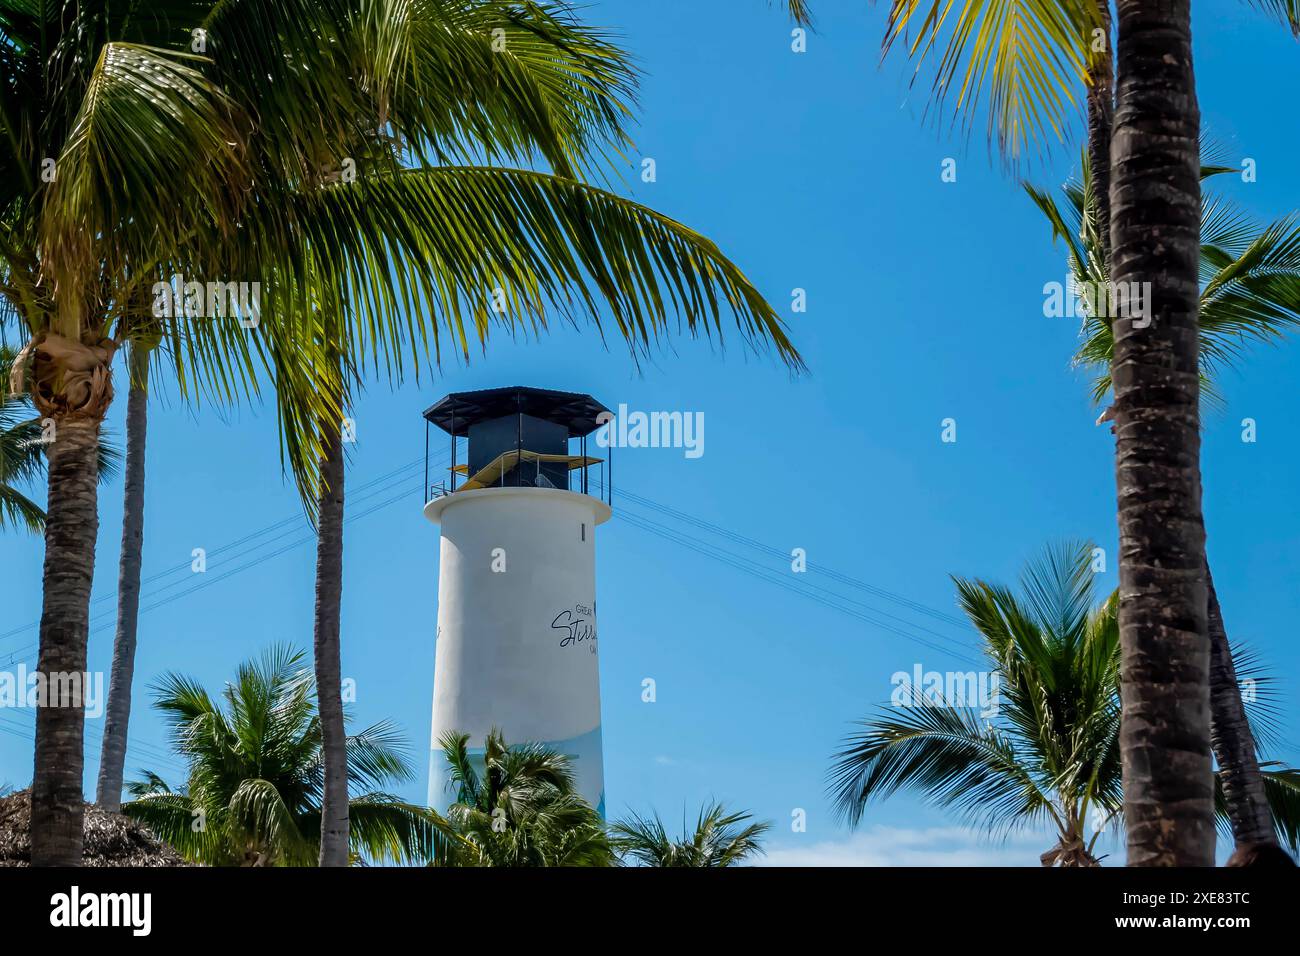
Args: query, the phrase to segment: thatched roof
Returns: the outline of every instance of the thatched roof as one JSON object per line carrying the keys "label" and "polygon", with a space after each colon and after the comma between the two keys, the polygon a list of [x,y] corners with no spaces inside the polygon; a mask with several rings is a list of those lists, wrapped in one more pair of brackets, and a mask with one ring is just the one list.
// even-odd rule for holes
{"label": "thatched roof", "polygon": [[[141,825],[121,815],[104,811],[90,804],[85,805],[83,854],[84,865],[100,867],[166,867],[190,865],[170,847],[160,841]],[[0,798],[0,866],[30,866],[30,790],[26,790]]]}

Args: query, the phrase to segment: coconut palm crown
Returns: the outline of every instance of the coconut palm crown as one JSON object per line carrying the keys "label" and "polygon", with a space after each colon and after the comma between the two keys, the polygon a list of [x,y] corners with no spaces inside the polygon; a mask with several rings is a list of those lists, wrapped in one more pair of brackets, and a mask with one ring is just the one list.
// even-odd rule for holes
{"label": "coconut palm crown", "polygon": [[711,802],[701,807],[693,831],[686,828],[680,837],[671,836],[657,813],[647,816],[636,814],[612,825],[613,844],[623,861],[651,867],[691,867],[708,868],[737,866],[762,852],[762,837],[772,828],[769,822],[752,822],[750,813],[728,811],[721,803]]}
{"label": "coconut palm crown", "polygon": [[570,758],[554,749],[535,743],[507,744],[501,731],[494,730],[486,736],[482,754],[470,753],[468,733],[446,732],[437,742],[449,769],[448,786],[454,788],[454,799],[440,823],[433,861],[434,866],[477,867],[608,866],[615,862],[600,814],[577,792]]}
{"label": "coconut palm crown", "polygon": [[[154,704],[169,724],[172,745],[190,767],[185,786],[175,791],[153,772],[127,785],[133,799],[123,804],[122,813],[144,824],[192,862],[220,866],[311,866],[317,863],[320,838],[320,802],[324,775],[311,669],[302,653],[281,645],[242,665],[217,701],[192,679],[171,672],[154,686]],[[412,779],[414,772],[403,736],[386,720],[347,738],[352,852],[354,858],[421,863],[431,854],[435,823],[428,811],[390,795],[383,788]]]}
{"label": "coconut palm crown", "polygon": [[[907,697],[861,722],[863,729],[849,736],[830,770],[830,793],[839,812],[851,826],[861,822],[870,802],[905,788],[996,836],[1026,826],[1050,825],[1058,841],[1040,857],[1045,866],[1096,866],[1096,841],[1108,828],[1120,826],[1123,807],[1120,757],[1119,642],[1116,595],[1097,602],[1091,544],[1052,545],[1024,570],[1019,593],[981,580],[955,579],[960,605],[979,633],[997,694],[990,694],[996,713],[967,706],[969,701]],[[1300,806],[1300,772],[1267,764],[1265,781],[1279,834],[1295,850]],[[1221,827],[1227,822],[1221,792],[1218,801]]]}

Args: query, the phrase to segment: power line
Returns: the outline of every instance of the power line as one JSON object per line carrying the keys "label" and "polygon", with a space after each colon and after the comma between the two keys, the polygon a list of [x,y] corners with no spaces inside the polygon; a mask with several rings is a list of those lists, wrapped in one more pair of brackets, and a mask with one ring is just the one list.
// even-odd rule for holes
{"label": "power line", "polygon": [[[164,750],[162,746],[146,742],[134,741],[128,737],[127,746],[128,754],[135,753],[145,758],[148,762],[178,774],[187,772],[187,768],[169,751]],[[13,735],[22,737],[28,743],[32,742],[36,719],[33,715],[31,724],[20,723],[11,719],[8,727],[0,726]],[[89,724],[85,724],[85,741],[93,747],[102,746],[102,732]]]}
{"label": "power line", "polygon": [[[290,525],[295,526],[254,547],[260,547],[299,531],[306,522],[300,513],[285,518],[207,552],[208,557],[216,557],[248,542]],[[424,463],[421,457],[349,490],[349,495],[355,495],[398,476]],[[193,563],[186,561],[156,573],[142,580],[141,584],[146,585],[160,580],[178,572],[190,569]],[[0,635],[0,641],[19,636],[39,627],[39,620],[13,629]],[[112,600],[117,596],[113,591],[91,600],[91,607]],[[450,452],[445,452],[432,463],[440,463],[441,459],[449,458]],[[380,491],[398,484],[393,482]],[[369,496],[363,495],[360,501]]]}
{"label": "power line", "polygon": [[[784,561],[789,559],[789,554],[777,548],[655,501],[620,487],[618,493],[620,498],[626,498],[701,529],[778,558]],[[969,631],[969,622],[957,616],[933,608],[882,588],[877,587],[819,564],[809,563],[808,569],[845,585],[859,589],[893,602],[922,614]]]}
{"label": "power line", "polygon": [[[965,652],[971,649],[952,637],[805,580],[796,584],[785,575],[750,559],[648,517],[620,510],[616,516],[633,526],[853,618],[922,645],[977,665]],[[619,497],[695,528],[786,562],[788,555],[782,550],[620,487]],[[808,569],[838,583],[864,591],[945,623],[969,629],[969,625],[959,618],[826,567],[810,564]],[[214,555],[235,551],[230,560],[239,560],[305,529],[287,526],[302,521],[299,514],[268,525],[208,553]],[[156,609],[243,572],[317,539],[314,531],[283,546],[141,608],[140,613]],[[347,499],[352,503],[376,498],[410,479],[404,473],[425,462],[422,457],[358,486]],[[346,525],[410,497],[407,490],[344,518]],[[159,764],[173,760],[157,744],[128,742],[128,747]],[[188,562],[152,575],[145,583],[155,582],[192,566]],[[185,581],[181,580],[159,587],[144,597],[153,598]],[[31,630],[38,622],[0,635],[0,641]],[[958,648],[943,646],[914,634],[917,629]],[[241,550],[235,549],[275,531],[279,534]],[[0,726],[0,730],[31,739],[10,726]],[[430,461],[436,466],[451,456],[445,452]],[[873,615],[881,616],[912,629],[906,631]],[[11,662],[18,652],[37,646],[30,644],[11,652]],[[95,634],[108,629],[111,623],[96,628]],[[91,603],[104,601],[111,593]],[[368,494],[355,494],[373,488]]]}
{"label": "power line", "polygon": [[[141,608],[141,613],[164,605],[179,597],[215,584],[233,575],[292,550],[316,538],[315,532],[306,527],[290,529],[232,555],[230,560],[239,560],[292,535],[304,531],[308,532],[293,542],[230,571],[217,575],[172,596]],[[358,486],[349,499],[353,504],[377,497],[410,480],[413,475],[393,478],[423,463],[423,459],[418,459],[400,468]],[[291,521],[302,520],[298,517],[283,520],[211,551],[209,555],[225,553],[240,543],[252,540]],[[114,624],[117,609],[111,608],[91,617],[91,633],[101,633]],[[409,491],[404,491],[376,506],[345,518],[345,524],[388,506],[409,496]],[[186,583],[185,578],[163,585],[142,597],[146,599],[158,596],[169,589]],[[37,647],[37,643],[29,643],[7,651],[11,664],[21,654]],[[0,635],[0,640],[39,628],[39,621]],[[157,580],[179,570],[188,570],[193,565],[186,563],[154,576],[149,580]],[[432,459],[432,464],[439,464],[450,457],[449,451]],[[356,493],[371,489],[365,495]]]}
{"label": "power line", "polygon": [[[979,662],[964,653],[970,649],[950,637],[920,628],[956,647],[941,645],[844,605],[854,605],[888,617],[894,617],[863,603],[810,584],[791,581],[783,573],[772,570],[740,556],[676,531],[644,517],[624,512],[616,516],[621,520],[748,574],[792,592],[814,602],[914,642],[978,666]],[[829,597],[821,597],[812,591],[819,591]]]}
{"label": "power line", "polygon": [[[316,533],[312,532],[269,554],[264,554],[251,561],[140,609],[140,613],[166,605],[196,591],[216,584],[230,577],[316,539]],[[422,457],[356,487],[348,497],[352,503],[370,500],[387,492],[410,479],[402,474],[425,462]],[[150,763],[178,774],[188,773],[188,769],[160,745],[132,740],[128,736],[127,745],[128,754],[134,752]],[[220,547],[209,554],[224,553],[242,544],[301,520],[301,515],[282,520]],[[409,490],[405,490],[344,519],[346,524],[368,516],[403,500],[409,500]],[[11,719],[0,725],[0,730],[28,742],[32,742],[35,725],[35,715],[29,727]],[[295,532],[298,528],[292,528],[233,555],[235,561]],[[93,746],[102,743],[102,730],[89,724],[83,724],[84,739]],[[186,563],[152,576],[147,580],[156,581],[191,565]],[[6,636],[11,636],[40,626],[39,622],[10,632]],[[431,464],[440,464],[451,456],[449,452],[433,457]],[[10,664],[19,652],[38,645],[30,644],[10,652]],[[155,596],[180,582],[174,582],[154,590],[149,596]],[[103,632],[113,625],[110,621],[93,633]],[[371,489],[367,494],[356,494]]]}

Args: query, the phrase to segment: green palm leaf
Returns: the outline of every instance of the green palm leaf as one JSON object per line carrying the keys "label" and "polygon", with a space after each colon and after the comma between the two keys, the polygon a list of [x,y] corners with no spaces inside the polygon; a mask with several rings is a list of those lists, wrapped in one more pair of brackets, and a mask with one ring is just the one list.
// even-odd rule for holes
{"label": "green palm leaf", "polygon": [[537,743],[508,745],[500,731],[493,730],[486,736],[482,756],[470,755],[467,733],[445,732],[438,742],[457,796],[443,817],[435,816],[435,844],[432,865],[457,867],[548,866],[608,866],[614,861],[601,816],[577,793],[569,757]]}
{"label": "green palm leaf", "polygon": [[657,814],[647,817],[636,814],[611,826],[613,848],[626,860],[653,867],[724,867],[735,866],[762,852],[762,837],[772,828],[768,822],[746,823],[753,818],[745,812],[728,812],[722,804],[713,801],[701,807],[694,828],[676,839],[669,836]]}
{"label": "green palm leaf", "polygon": [[1296,0],[1250,0],[1251,5],[1263,11],[1278,21],[1288,26],[1294,36],[1300,37],[1300,2]]}
{"label": "green palm leaf", "polygon": [[1078,96],[1088,83],[1089,41],[1100,23],[1097,5],[1087,0],[976,0],[956,5],[949,0],[892,0],[881,55],[886,56],[899,41],[919,74],[928,59],[936,61],[931,96],[936,105],[950,107],[968,129],[982,106],[988,113],[988,132],[1003,154],[1014,159],[1047,138],[1063,141],[1079,103]]}
{"label": "green palm leaf", "polygon": [[[1058,844],[1041,857],[1045,865],[1096,865],[1092,852],[1102,832],[1120,826],[1123,803],[1119,735],[1121,712],[1119,697],[1120,650],[1117,593],[1096,603],[1089,542],[1064,543],[1047,548],[1041,557],[1027,566],[1018,592],[982,581],[955,578],[960,605],[984,640],[984,651],[999,688],[992,718],[982,723],[970,701],[924,700],[878,712],[847,738],[830,771],[830,790],[837,809],[850,824],[860,823],[870,802],[905,789],[973,824],[999,833],[1047,818],[1056,827]],[[1294,846],[1300,783],[1295,770],[1269,763],[1266,785],[1279,833]],[[1253,704],[1252,723],[1269,724],[1269,694]],[[1248,658],[1242,679],[1255,680]]]}
{"label": "green palm leaf", "polygon": [[[321,739],[312,675],[301,652],[281,644],[239,667],[234,680],[215,698],[191,678],[169,673],[154,684],[155,705],[168,723],[173,746],[189,767],[185,787],[175,792],[157,773],[127,785],[133,800],[123,806],[124,813],[142,821],[191,861],[212,865],[311,866],[317,862],[320,841]],[[349,738],[350,783],[353,850],[357,858],[409,863],[428,859],[435,845],[447,844],[446,822],[436,815],[391,796],[380,787],[412,779],[407,743],[390,722],[383,721]]]}
{"label": "green palm leaf", "polygon": [[[1211,195],[1202,196],[1200,361],[1204,392],[1211,402],[1215,399],[1214,378],[1221,369],[1233,365],[1247,347],[1256,343],[1273,342],[1300,324],[1300,219],[1294,214],[1263,225],[1232,201]],[[1081,160],[1081,180],[1066,185],[1064,207],[1033,185],[1024,184],[1025,191],[1050,223],[1054,239],[1062,237],[1068,244],[1068,267],[1078,287],[1108,282],[1100,244],[1095,233],[1095,205],[1090,201],[1091,177],[1085,154]],[[1111,390],[1110,367],[1114,344],[1109,321],[1102,315],[1086,315],[1075,362],[1094,373],[1092,396],[1099,404]],[[1205,167],[1203,177],[1215,176],[1223,167]]]}
{"label": "green palm leaf", "polygon": [[884,710],[874,720],[862,722],[866,729],[847,738],[845,748],[836,756],[830,777],[832,798],[838,811],[850,825],[860,822],[868,802],[905,788],[914,789],[935,805],[956,811],[964,820],[992,828],[1003,828],[1015,821],[1030,820],[1045,814],[1051,804],[1020,761],[1009,736],[980,724],[976,716],[956,708],[925,706],[894,713]]}

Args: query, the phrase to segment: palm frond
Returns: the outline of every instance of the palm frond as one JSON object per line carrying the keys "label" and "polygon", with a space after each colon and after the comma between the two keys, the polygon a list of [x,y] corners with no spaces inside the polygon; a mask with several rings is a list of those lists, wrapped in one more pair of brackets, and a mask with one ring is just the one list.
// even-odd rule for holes
{"label": "palm frond", "polygon": [[[783,321],[737,268],[711,241],[669,218],[612,193],[575,181],[530,171],[489,167],[445,167],[377,177],[300,198],[296,216],[313,252],[312,275],[332,278],[333,287],[283,284],[298,300],[275,304],[280,311],[307,308],[306,289],[321,302],[328,295],[328,310],[357,317],[354,355],[384,357],[387,370],[400,370],[402,344],[432,345],[435,360],[441,360],[441,329],[467,359],[471,342],[484,343],[493,324],[539,331],[546,326],[548,311],[570,321],[589,321],[603,337],[602,304],[608,307],[621,337],[638,355],[661,342],[676,322],[692,335],[721,336],[723,310],[733,313],[743,341],[752,347],[769,346],[791,367],[802,368],[802,361],[787,335]],[[376,282],[378,271],[394,276],[392,282]]]}
{"label": "palm frond", "polygon": [[[1203,397],[1210,403],[1216,400],[1215,376],[1222,368],[1232,366],[1251,344],[1275,342],[1300,324],[1300,213],[1263,225],[1236,203],[1208,193],[1202,197],[1202,243],[1200,253],[1201,300],[1200,304],[1199,347]],[[1080,181],[1066,184],[1064,208],[1043,191],[1025,183],[1025,190],[1051,226],[1053,240],[1064,237],[1068,246],[1067,265],[1078,287],[1105,287],[1108,282],[1100,242],[1095,233],[1096,209],[1086,198],[1091,192],[1091,178],[1085,155],[1082,160]],[[1074,362],[1095,373],[1090,394],[1100,404],[1111,391],[1110,366],[1114,344],[1108,316],[1088,314],[1083,318],[1082,339]],[[1203,169],[1203,178],[1235,168],[1214,166]]]}
{"label": "palm frond", "polygon": [[1293,35],[1300,38],[1300,0],[1250,0],[1250,4],[1289,28]]}
{"label": "palm frond", "polygon": [[658,815],[642,816],[636,813],[610,826],[611,845],[624,859],[654,867],[725,867],[738,865],[761,852],[763,836],[770,830],[771,824],[766,822],[746,823],[753,818],[748,812],[729,812],[721,803],[711,802],[701,807],[693,830],[687,830],[677,839],[671,838]]}
{"label": "palm frond", "polygon": [[1300,852],[1300,770],[1282,767],[1275,763],[1266,763],[1261,766],[1265,790],[1279,839],[1294,853]]}
{"label": "palm frond", "polygon": [[793,21],[799,24],[806,26],[812,25],[812,19],[811,6],[808,0],[785,0],[786,5],[790,16]]}
{"label": "palm frond", "polygon": [[1021,763],[1009,738],[994,728],[981,726],[975,716],[963,709],[935,705],[880,712],[874,720],[862,722],[864,730],[848,736],[845,748],[837,754],[830,775],[830,794],[837,813],[853,826],[861,820],[868,802],[907,788],[940,807],[957,811],[964,819],[998,829],[1033,820],[1048,809],[1050,802]]}
{"label": "palm frond", "polygon": [[1041,557],[1027,565],[1018,592],[985,581],[954,578],[960,605],[984,639],[990,672],[961,675],[968,689],[982,678],[992,686],[973,701],[965,693],[900,701],[862,722],[863,729],[847,738],[830,771],[830,791],[836,809],[849,824],[859,824],[870,802],[906,788],[937,806],[955,811],[963,820],[1001,833],[1043,818],[1053,822],[1064,845],[1080,846],[1086,838],[1083,821],[1093,807],[1114,814],[1121,809],[1118,598],[1114,595],[1095,607],[1090,542],[1065,542],[1047,547]]}
{"label": "palm frond", "polygon": [[369,859],[405,864],[423,863],[433,858],[440,826],[448,826],[434,812],[424,807],[407,803],[389,794],[376,792],[362,795],[349,801],[349,828],[353,851]]}
{"label": "palm frond", "polygon": [[43,509],[10,485],[0,484],[0,529],[16,527],[35,534],[44,533],[46,515]]}
{"label": "palm frond", "polygon": [[[135,797],[129,812],[158,821],[178,838],[174,844],[189,860],[216,865],[316,865],[320,838],[320,805],[322,786],[320,723],[315,711],[313,679],[300,650],[277,644],[255,659],[243,663],[217,700],[192,679],[169,673],[154,684],[155,704],[169,724],[173,746],[188,765],[186,792],[177,795],[154,773],[129,785]],[[406,740],[385,720],[349,738],[350,787],[365,819],[353,829],[357,853],[406,862],[424,859],[436,837],[430,829],[440,821],[386,794],[381,787],[412,778]],[[181,809],[201,816],[205,830],[202,836],[181,835]]]}
{"label": "palm frond", "polygon": [[42,258],[56,279],[55,298],[61,305],[53,330],[73,339],[81,337],[87,276],[97,261],[111,274],[127,272],[133,262],[148,261],[160,235],[185,236],[193,233],[196,215],[208,217],[210,227],[218,230],[234,221],[240,191],[231,187],[247,177],[242,132],[231,119],[239,114],[238,106],[197,68],[199,58],[178,51],[112,41],[101,46],[81,107],[56,162],[57,176],[50,186],[41,217]]}
{"label": "palm frond", "polygon": [[1082,91],[1089,82],[1091,32],[1101,26],[1096,4],[1082,0],[977,0],[955,5],[949,0],[891,0],[888,22],[882,45],[882,59],[900,42],[919,75],[928,60],[935,61],[931,99],[941,109],[951,109],[962,126],[969,130],[981,108],[987,112],[988,133],[1003,155],[1014,160],[1029,151],[1065,141]]}

